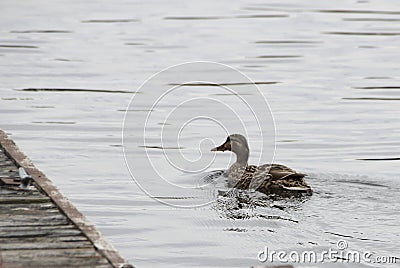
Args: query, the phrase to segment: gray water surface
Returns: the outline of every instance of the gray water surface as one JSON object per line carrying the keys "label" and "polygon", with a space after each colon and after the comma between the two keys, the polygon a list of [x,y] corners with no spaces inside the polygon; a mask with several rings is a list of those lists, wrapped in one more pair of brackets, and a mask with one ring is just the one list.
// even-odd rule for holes
{"label": "gray water surface", "polygon": [[[373,252],[374,256],[399,256],[400,189],[399,185],[400,131],[400,2],[393,0],[347,1],[195,1],[5,1],[0,2],[0,127],[9,133],[22,149],[99,229],[131,263],[139,267],[247,267],[258,264],[257,255],[266,246],[272,250],[298,251],[334,248],[339,240],[345,240],[350,250]],[[135,91],[152,75],[172,65],[198,60],[218,62],[236,68],[255,81],[270,105],[276,128],[276,152],[265,140],[250,139],[251,163],[255,163],[263,148],[267,156],[261,162],[275,161],[309,174],[307,180],[314,190],[313,197],[297,200],[271,200],[243,193],[228,197],[217,194],[226,187],[222,180],[210,185],[207,191],[193,190],[184,198],[168,192],[156,180],[147,182],[146,187],[176,205],[185,205],[200,199],[218,199],[210,205],[190,209],[167,206],[150,198],[133,182],[124,160],[122,146],[122,122],[127,108],[130,116],[129,133],[134,141],[143,132],[143,122],[133,118],[143,118],[151,109],[155,97],[163,94],[168,85],[179,82],[180,75],[169,76],[170,80],[139,94],[134,107],[127,107]],[[146,131],[150,147],[130,146],[128,159],[143,177],[155,178],[145,164],[149,156],[155,159],[162,174],[184,185],[201,182],[203,176],[212,170],[225,169],[232,156],[228,153],[215,155],[201,141],[206,138],[222,143],[226,137],[222,129],[208,121],[197,121],[184,131],[180,146],[174,145],[177,136],[167,136],[164,150],[158,141],[162,122],[157,116],[171,112],[177,103],[166,102],[154,109],[155,120]],[[199,86],[180,91],[173,100],[203,97],[216,99],[229,106],[234,106],[247,127],[249,137],[257,137],[257,128],[245,109],[235,105],[237,99],[211,86]],[[179,172],[163,160],[163,150],[174,156],[181,153],[191,160],[201,156],[215,158],[210,166],[199,174]],[[219,116],[229,126],[233,115],[204,101],[187,106],[166,128],[181,128],[183,116],[194,117],[207,111]],[[244,81],[221,81],[250,101],[258,101],[260,94]],[[343,263],[324,263],[323,267],[377,267],[374,263],[349,264]],[[195,75],[208,77],[212,73],[209,68],[200,66]],[[395,267],[399,264],[385,264],[380,267]],[[181,75],[191,74],[189,69]],[[224,74],[216,73],[222,80]]]}

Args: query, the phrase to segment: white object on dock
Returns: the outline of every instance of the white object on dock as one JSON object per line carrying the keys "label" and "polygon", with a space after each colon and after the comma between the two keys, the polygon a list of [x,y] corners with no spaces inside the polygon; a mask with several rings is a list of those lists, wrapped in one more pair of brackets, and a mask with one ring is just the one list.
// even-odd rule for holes
{"label": "white object on dock", "polygon": [[22,189],[27,190],[28,190],[30,185],[31,185],[32,180],[33,180],[31,176],[27,174],[24,168],[22,167],[20,167],[19,170],[19,175],[21,179],[21,183],[19,187]]}

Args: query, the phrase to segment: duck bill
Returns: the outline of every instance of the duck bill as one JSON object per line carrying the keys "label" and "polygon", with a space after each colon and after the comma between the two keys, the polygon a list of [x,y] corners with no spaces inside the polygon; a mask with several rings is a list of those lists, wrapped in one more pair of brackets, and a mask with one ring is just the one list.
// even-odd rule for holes
{"label": "duck bill", "polygon": [[213,151],[222,151],[222,152],[226,151],[230,151],[231,149],[231,145],[229,140],[227,141],[223,144],[219,146],[212,149],[210,150]]}
{"label": "duck bill", "polygon": [[213,151],[220,151],[224,152],[225,150],[225,144],[221,145],[210,150]]}

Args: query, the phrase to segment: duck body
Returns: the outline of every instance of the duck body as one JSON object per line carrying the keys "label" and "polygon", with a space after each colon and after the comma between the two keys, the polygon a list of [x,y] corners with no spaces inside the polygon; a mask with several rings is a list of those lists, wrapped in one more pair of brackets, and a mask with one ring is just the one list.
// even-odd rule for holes
{"label": "duck body", "polygon": [[285,197],[308,195],[312,195],[312,189],[305,181],[306,174],[299,173],[292,169],[283,165],[277,164],[267,164],[259,166],[249,165],[247,163],[249,155],[249,149],[246,138],[239,134],[231,134],[221,146],[212,149],[212,151],[231,151],[235,153],[237,157],[236,162],[223,174],[228,180],[228,186],[240,189],[251,190],[255,190],[268,195],[277,195]]}

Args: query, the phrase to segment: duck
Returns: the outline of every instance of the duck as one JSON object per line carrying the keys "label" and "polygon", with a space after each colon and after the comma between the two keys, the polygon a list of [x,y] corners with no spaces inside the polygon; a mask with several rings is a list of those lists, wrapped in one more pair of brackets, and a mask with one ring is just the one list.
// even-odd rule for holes
{"label": "duck", "polygon": [[259,191],[267,195],[272,195],[286,197],[309,195],[312,195],[312,188],[306,183],[305,178],[308,174],[300,173],[284,165],[278,164],[266,164],[258,166],[252,165],[248,165],[248,160],[250,152],[247,140],[242,134],[232,134],[227,137],[225,142],[221,145],[210,150],[216,152],[221,151],[223,152],[228,151],[233,152],[236,156],[236,162],[229,167],[223,174],[227,178],[228,186],[239,189]]}

